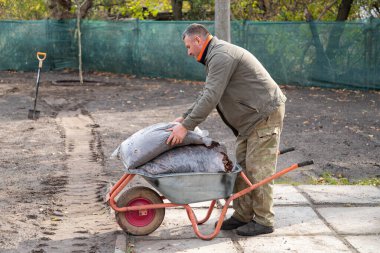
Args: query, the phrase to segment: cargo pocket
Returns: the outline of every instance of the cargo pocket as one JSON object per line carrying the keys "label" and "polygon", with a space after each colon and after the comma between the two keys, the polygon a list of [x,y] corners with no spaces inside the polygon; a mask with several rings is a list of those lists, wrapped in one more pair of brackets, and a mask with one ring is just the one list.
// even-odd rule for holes
{"label": "cargo pocket", "polygon": [[269,127],[258,129],[257,128],[258,140],[258,146],[259,144],[257,151],[260,153],[258,154],[265,157],[262,158],[266,160],[271,158],[268,157],[275,157],[277,156],[279,140],[280,131],[280,127],[275,126],[273,127]]}
{"label": "cargo pocket", "polygon": [[257,129],[257,131],[259,138],[270,137],[273,135],[278,135],[280,131],[280,127],[266,127],[268,128]]}

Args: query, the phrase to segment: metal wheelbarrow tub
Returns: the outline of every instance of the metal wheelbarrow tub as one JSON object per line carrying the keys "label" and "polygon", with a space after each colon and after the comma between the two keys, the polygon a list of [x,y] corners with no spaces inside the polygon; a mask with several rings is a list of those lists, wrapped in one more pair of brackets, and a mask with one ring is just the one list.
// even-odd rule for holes
{"label": "metal wheelbarrow tub", "polygon": [[212,200],[229,198],[228,197],[232,194],[236,178],[238,174],[242,169],[239,165],[236,164],[231,172],[225,173],[182,173],[158,175],[140,175],[171,202],[178,204],[186,204]]}

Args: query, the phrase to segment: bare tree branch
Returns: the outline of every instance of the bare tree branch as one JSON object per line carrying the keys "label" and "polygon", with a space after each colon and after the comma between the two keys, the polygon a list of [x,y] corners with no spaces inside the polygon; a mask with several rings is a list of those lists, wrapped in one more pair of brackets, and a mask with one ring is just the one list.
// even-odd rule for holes
{"label": "bare tree branch", "polygon": [[318,20],[320,20],[326,12],[330,10],[337,2],[337,0],[335,0],[329,5],[325,6],[324,10],[321,12],[317,19]]}

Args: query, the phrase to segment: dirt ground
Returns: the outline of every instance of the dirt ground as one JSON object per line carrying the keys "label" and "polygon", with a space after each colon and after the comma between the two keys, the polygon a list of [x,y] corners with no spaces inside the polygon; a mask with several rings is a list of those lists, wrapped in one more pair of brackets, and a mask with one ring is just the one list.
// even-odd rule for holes
{"label": "dirt ground", "polygon": [[[160,122],[168,122],[180,115],[189,106],[203,86],[201,82],[141,78],[105,73],[88,73],[84,76],[89,82],[81,86],[73,82],[56,82],[76,79],[76,72],[54,72],[42,73],[37,109],[41,111],[40,119],[35,121],[27,119],[28,110],[32,108],[36,73],[0,72],[0,174],[0,252],[113,252],[116,235],[120,232],[113,215],[104,203],[105,190],[123,174],[123,168],[120,161],[109,159],[110,154],[126,138],[143,127]],[[296,147],[296,151],[280,156],[278,170],[298,162],[313,159],[315,164],[290,173],[277,181],[289,183],[309,183],[324,172],[348,178],[351,182],[370,177],[380,177],[380,91],[357,91],[281,86],[288,99],[281,148]],[[214,111],[200,127],[210,132],[211,137],[227,146],[230,158],[234,159],[234,137]],[[139,185],[141,180],[136,180]]]}

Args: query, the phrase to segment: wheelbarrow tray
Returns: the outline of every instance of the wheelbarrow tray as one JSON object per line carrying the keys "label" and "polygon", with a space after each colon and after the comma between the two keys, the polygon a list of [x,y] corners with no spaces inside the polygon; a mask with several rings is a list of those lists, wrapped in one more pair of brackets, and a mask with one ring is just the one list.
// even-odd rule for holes
{"label": "wheelbarrow tray", "polygon": [[237,163],[231,172],[225,173],[200,173],[196,172],[192,173],[179,173],[155,175],[140,174],[137,170],[133,170],[133,174],[138,174],[141,176],[172,203],[181,204],[186,204],[212,200],[229,198],[228,197],[232,194],[236,178],[238,174],[242,169]]}

